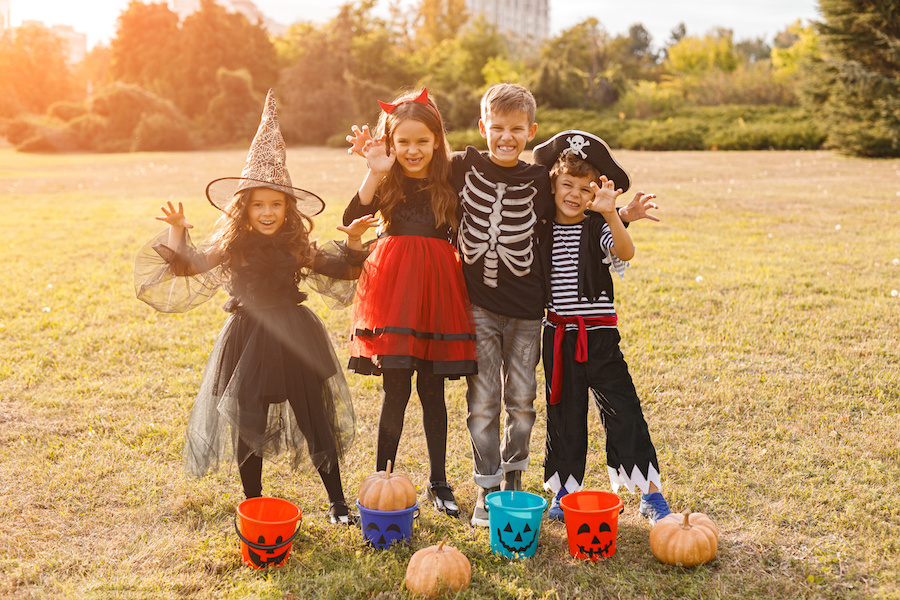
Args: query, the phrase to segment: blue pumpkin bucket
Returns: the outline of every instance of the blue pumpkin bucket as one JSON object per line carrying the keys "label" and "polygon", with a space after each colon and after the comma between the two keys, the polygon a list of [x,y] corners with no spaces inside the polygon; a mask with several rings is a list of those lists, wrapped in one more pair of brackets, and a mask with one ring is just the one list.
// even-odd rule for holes
{"label": "blue pumpkin bucket", "polygon": [[522,491],[501,491],[488,494],[485,500],[489,516],[491,550],[495,553],[510,558],[528,558],[535,554],[544,510],[547,505],[547,500],[538,495]]}
{"label": "blue pumpkin bucket", "polygon": [[412,532],[413,521],[418,515],[418,507],[417,503],[406,509],[391,511],[382,511],[365,508],[357,501],[357,507],[359,511],[362,531],[367,541],[376,548],[383,549],[390,547],[394,543],[408,543]]}

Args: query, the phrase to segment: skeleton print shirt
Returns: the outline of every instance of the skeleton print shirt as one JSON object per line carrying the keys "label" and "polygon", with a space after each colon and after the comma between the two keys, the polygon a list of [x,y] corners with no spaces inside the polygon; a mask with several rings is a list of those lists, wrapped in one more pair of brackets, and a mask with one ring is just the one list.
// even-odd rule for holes
{"label": "skeleton print shirt", "polygon": [[537,253],[540,231],[544,231],[555,213],[548,172],[545,167],[520,161],[514,167],[502,167],[493,163],[487,153],[482,153],[470,146],[463,152],[454,153],[452,157],[452,180],[455,190],[459,193],[461,214],[457,242],[469,295],[473,304],[495,313],[514,318],[541,319],[545,301],[545,274]]}

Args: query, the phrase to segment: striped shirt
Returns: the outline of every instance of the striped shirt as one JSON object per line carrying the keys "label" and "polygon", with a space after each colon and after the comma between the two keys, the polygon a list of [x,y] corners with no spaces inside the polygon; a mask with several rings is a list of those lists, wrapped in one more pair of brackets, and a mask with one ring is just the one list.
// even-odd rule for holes
{"label": "striped shirt", "polygon": [[[613,303],[605,291],[595,302],[590,302],[584,297],[578,297],[578,260],[581,234],[586,221],[577,224],[569,225],[553,223],[553,239],[550,280],[551,298],[548,306],[549,310],[561,316],[569,317],[579,315],[586,318],[590,317],[611,316],[616,314]],[[613,243],[608,225],[603,224],[600,240],[600,246],[608,257]],[[566,330],[577,330],[577,324],[566,325]],[[587,326],[587,330],[604,328],[604,326]],[[613,258],[617,263],[621,263],[623,270],[626,263]],[[605,257],[604,262],[609,264],[610,259]]]}

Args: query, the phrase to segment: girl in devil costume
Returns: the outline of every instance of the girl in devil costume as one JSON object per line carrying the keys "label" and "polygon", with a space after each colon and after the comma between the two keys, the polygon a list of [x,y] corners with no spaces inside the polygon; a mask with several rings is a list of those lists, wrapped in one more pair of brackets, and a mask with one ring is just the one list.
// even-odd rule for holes
{"label": "girl in devil costume", "polygon": [[199,249],[193,246],[186,232],[192,227],[186,220],[181,204],[162,206],[163,216],[156,217],[170,226],[142,248],[135,262],[136,296],[162,312],[182,312],[210,299],[221,286],[231,295],[224,308],[230,315],[213,346],[189,420],[183,455],[186,472],[199,476],[234,455],[246,498],[262,495],[262,460],[286,452],[295,468],[307,451],[325,486],[330,503],[329,512],[331,523],[350,524],[356,522],[345,501],[338,461],[355,434],[355,418],[348,387],[322,321],[303,303],[307,295],[297,287],[303,280],[318,286],[319,291],[333,292],[359,275],[366,253],[362,250],[361,235],[375,220],[363,217],[341,228],[348,236],[348,243],[321,249],[309,236],[313,226],[311,218],[325,207],[320,197],[292,186],[285,164],[285,150],[277,119],[273,93],[269,91],[262,119],[241,176],[215,180],[206,187],[207,199],[223,212],[210,238]]}
{"label": "girl in devil costume", "polygon": [[380,103],[382,109],[375,140],[369,140],[363,150],[369,169],[360,189],[344,213],[344,223],[380,211],[386,230],[375,242],[360,279],[352,314],[351,369],[358,373],[382,375],[384,396],[379,423],[376,461],[378,470],[384,470],[388,460],[395,462],[406,409],[411,393],[413,372],[417,373],[416,386],[423,411],[423,421],[431,471],[426,493],[438,511],[458,517],[459,508],[450,485],[446,481],[447,413],[444,398],[444,378],[456,378],[477,372],[471,310],[458,255],[449,240],[458,223],[458,201],[449,181],[449,148],[438,109],[424,91],[401,95],[392,104]]}

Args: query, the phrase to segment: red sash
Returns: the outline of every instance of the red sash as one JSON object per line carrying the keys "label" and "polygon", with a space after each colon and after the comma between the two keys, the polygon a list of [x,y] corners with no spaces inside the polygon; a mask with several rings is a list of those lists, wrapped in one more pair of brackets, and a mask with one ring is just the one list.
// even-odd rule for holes
{"label": "red sash", "polygon": [[551,386],[550,404],[558,404],[560,400],[562,381],[563,366],[561,352],[561,346],[565,332],[565,324],[578,324],[578,329],[576,343],[575,360],[582,363],[587,361],[588,351],[586,326],[602,326],[613,327],[617,326],[617,315],[586,318],[581,316],[565,317],[548,310],[547,321],[555,325],[553,360],[553,366]]}

